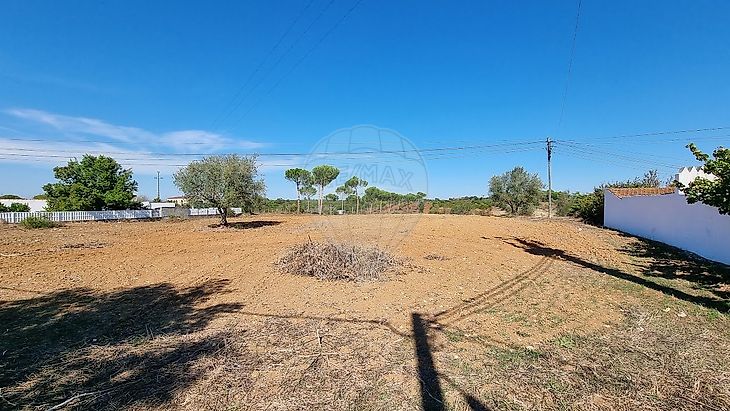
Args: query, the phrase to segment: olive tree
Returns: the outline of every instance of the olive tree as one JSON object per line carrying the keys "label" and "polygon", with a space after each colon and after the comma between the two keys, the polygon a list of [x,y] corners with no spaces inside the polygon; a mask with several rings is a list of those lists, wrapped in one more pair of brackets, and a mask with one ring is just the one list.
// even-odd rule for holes
{"label": "olive tree", "polygon": [[306,186],[311,185],[312,174],[307,170],[299,168],[293,168],[285,171],[285,178],[290,181],[294,182],[296,186],[297,196],[297,213],[301,213],[300,200],[301,200],[302,188]]}
{"label": "olive tree", "polygon": [[359,187],[367,187],[368,183],[366,180],[361,179],[356,176],[352,176],[351,178],[347,180],[344,184],[345,186],[350,188],[354,194],[356,198],[356,214],[359,214],[359,202],[360,198],[359,193]]}
{"label": "olive tree", "polygon": [[322,165],[312,168],[312,182],[319,187],[319,200],[318,204],[319,214],[322,215],[323,200],[323,196],[324,188],[328,185],[338,177],[340,172],[338,168],[330,165]]}
{"label": "olive tree", "polygon": [[187,166],[177,171],[173,177],[175,185],[184,193],[192,207],[216,207],[221,217],[221,225],[227,225],[227,212],[232,207],[241,207],[244,212],[252,212],[256,200],[265,194],[265,183],[259,176],[255,156],[242,156],[232,155],[206,157],[199,161],[193,161]]}
{"label": "olive tree", "polygon": [[490,181],[489,187],[492,200],[499,206],[514,215],[519,214],[525,215],[530,214],[539,203],[541,196],[542,182],[537,174],[531,174],[527,172],[521,167],[515,167],[514,169],[498,176],[493,176]]}
{"label": "olive tree", "polygon": [[707,154],[701,151],[692,143],[687,146],[698,161],[705,163],[702,167],[703,171],[714,176],[714,180],[702,177],[698,177],[687,185],[677,182],[678,187],[685,193],[687,202],[692,203],[701,202],[719,209],[720,214],[730,214],[730,149],[720,147],[713,151],[712,158]]}

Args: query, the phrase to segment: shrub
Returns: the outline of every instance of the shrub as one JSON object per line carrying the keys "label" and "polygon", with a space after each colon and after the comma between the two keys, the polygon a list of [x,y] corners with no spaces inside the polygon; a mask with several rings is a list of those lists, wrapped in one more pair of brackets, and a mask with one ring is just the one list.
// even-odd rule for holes
{"label": "shrub", "polygon": [[572,205],[568,214],[579,218],[587,223],[599,226],[603,224],[604,216],[604,194],[602,186],[594,189],[594,193],[584,194],[576,194]]}
{"label": "shrub", "polygon": [[388,253],[373,247],[332,243],[320,243],[311,241],[307,243],[295,246],[276,263],[282,271],[290,274],[310,276],[325,280],[366,281],[376,280],[389,269],[401,263]]}
{"label": "shrub", "polygon": [[31,216],[21,221],[20,225],[25,228],[30,229],[48,228],[52,228],[62,226],[58,223],[53,221],[45,217],[41,217]]}
{"label": "shrub", "polygon": [[29,205],[21,203],[11,203],[9,210],[11,212],[28,212],[31,210],[30,209]]}
{"label": "shrub", "polygon": [[593,193],[585,194],[576,194],[570,208],[569,215],[577,217],[590,224],[601,226],[604,222],[604,189],[609,188],[633,188],[660,187],[660,182],[656,170],[650,170],[641,177],[637,177],[632,180],[614,182],[603,184],[599,187],[595,187]]}

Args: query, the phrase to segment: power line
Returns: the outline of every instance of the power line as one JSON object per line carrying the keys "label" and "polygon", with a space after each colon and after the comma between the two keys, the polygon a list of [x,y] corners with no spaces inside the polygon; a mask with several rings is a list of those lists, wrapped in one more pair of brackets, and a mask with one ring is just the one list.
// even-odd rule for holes
{"label": "power line", "polygon": [[[614,144],[611,142],[607,142],[603,143],[596,140],[607,140],[627,138],[637,139],[637,138],[667,135],[675,135],[691,133],[703,133],[717,131],[730,130],[730,126],[721,126],[719,127],[712,127],[688,129],[650,132],[631,134],[586,137],[578,139],[557,139],[553,141],[560,142],[583,143],[589,141],[593,144]],[[53,139],[35,138],[1,137],[0,141],[37,142],[62,143],[67,143],[71,144],[80,143],[108,144],[112,145],[117,144],[129,144],[122,141],[91,139],[78,140],[74,139]],[[189,142],[176,143],[177,146],[201,146],[206,145],[211,146],[210,142],[189,141]],[[720,139],[730,136],[730,133],[717,136],[695,136],[694,139]],[[451,141],[457,141],[466,143],[472,141],[466,140],[460,140],[448,139]],[[678,139],[672,140],[662,140],[658,142],[682,141]],[[511,142],[521,142],[508,139],[498,141]],[[441,142],[444,140],[431,140],[430,142]],[[345,144],[357,144],[352,142],[342,143]],[[150,141],[151,145],[156,143],[154,141]],[[282,143],[275,143],[279,145]]]}
{"label": "power line", "polygon": [[[642,163],[647,161],[647,157],[651,157],[649,155],[638,153],[634,156],[602,150],[597,150],[591,149],[575,146],[567,146],[574,150],[588,154],[603,156],[608,156],[616,158],[623,159],[627,161],[633,161]],[[667,167],[679,168],[682,166],[676,164],[666,163],[661,160],[651,160],[654,164],[666,166]],[[563,148],[567,145],[562,144]]]}
{"label": "power line", "polygon": [[[730,130],[730,126],[722,126],[718,127],[711,127],[705,128],[689,129],[665,131],[649,132],[634,134],[617,135],[598,137],[589,137],[581,139],[580,141],[591,140],[599,140],[614,139],[629,138],[650,137],[655,136],[670,135],[690,133],[696,133],[726,130]],[[576,140],[561,140],[564,141],[578,141]]]}
{"label": "power line", "polygon": [[[464,158],[471,155],[500,155],[514,153],[540,150],[542,147],[522,147],[503,150],[491,150],[483,149],[478,152],[446,153],[438,153],[422,156],[422,160],[438,160],[457,159]],[[123,159],[117,159],[122,165],[135,166],[178,167],[184,167],[190,163],[172,163],[175,159],[130,158]],[[23,155],[22,160],[16,157],[12,157],[14,153],[0,153],[0,160],[20,161],[25,162],[29,161],[36,162],[50,163],[61,160],[74,158],[74,156],[62,156],[40,155],[27,157]],[[281,163],[264,163],[263,165],[269,167],[289,167],[310,165],[311,161],[305,162],[298,160],[297,162]],[[368,161],[369,164],[391,164],[396,163],[398,159],[394,159],[390,161],[386,158],[376,158]],[[152,162],[148,161],[159,160]]]}
{"label": "power line", "polygon": [[[604,146],[599,146],[600,148],[595,148],[595,145],[586,144],[570,142],[559,142],[558,144],[566,145],[571,147],[594,151],[598,153],[617,154],[616,152],[606,151]],[[686,161],[680,158],[661,155],[644,153],[636,152],[632,150],[631,153],[635,154],[634,158],[653,158],[664,161]],[[626,153],[617,153],[620,155],[626,155]]]}
{"label": "power line", "polygon": [[[542,143],[539,141],[517,141],[501,143],[463,146],[452,146],[415,149],[383,150],[349,151],[327,152],[286,152],[264,153],[248,152],[250,153],[179,153],[147,152],[116,151],[98,150],[71,150],[12,147],[8,148],[0,148],[0,150],[12,150],[25,152],[50,153],[66,153],[77,154],[82,152],[104,154],[145,155],[150,155],[166,157],[197,157],[213,155],[225,155],[229,154],[248,155],[253,155],[265,157],[338,156],[356,156],[376,154],[428,153],[431,152],[454,151],[461,151],[488,148],[495,148],[513,146],[521,146]],[[0,153],[1,155],[35,156],[30,154],[14,153]],[[63,155],[53,157],[68,157]]]}
{"label": "power line", "polygon": [[570,54],[568,68],[566,78],[559,119],[558,124],[558,131],[562,124],[563,120],[569,86],[574,58],[576,43],[577,36],[579,25],[580,15],[582,0],[578,0],[575,23]]}
{"label": "power line", "polygon": [[[306,11],[310,8],[314,1],[315,0],[310,0],[291,23],[278,39],[273,46],[265,56],[259,63],[253,72],[249,76],[246,81],[242,84],[229,102],[224,107],[230,106],[234,105],[243,92],[257,74],[260,72],[264,65],[278,48],[291,31],[298,23],[304,15]],[[235,109],[233,108],[226,111],[224,115],[218,117],[214,122],[211,128],[214,129],[217,125],[226,120]]]}
{"label": "power line", "polygon": [[559,145],[559,151],[566,152],[584,159],[592,161],[597,161],[621,167],[628,167],[628,165],[644,169],[653,168],[657,168],[676,170],[681,167],[677,165],[648,161],[643,159],[606,153],[593,152],[573,147],[563,145]]}
{"label": "power line", "polygon": [[362,0],[357,0],[333,26],[316,42],[314,46],[309,49],[295,64],[291,69],[278,79],[278,81],[271,87],[251,106],[238,118],[237,122],[241,121],[269,95],[281,84],[283,80],[293,73],[303,62],[310,55],[318,48],[341,23],[345,21],[348,16],[358,7]]}
{"label": "power line", "polygon": [[560,153],[568,155],[570,157],[587,161],[594,163],[598,162],[620,168],[626,168],[645,171],[652,168],[660,168],[663,170],[677,170],[671,167],[658,166],[651,164],[633,162],[613,159],[606,158],[605,156],[591,155],[572,150],[568,148],[562,147],[556,150],[556,153]]}
{"label": "power line", "polygon": [[227,118],[241,107],[241,106],[253,93],[269,76],[280,64],[284,59],[299,43],[309,32],[334,2],[334,0],[330,0],[314,19],[310,23],[305,29],[289,47],[275,62],[264,75],[249,90],[234,106],[230,111],[229,109],[230,114],[225,117]]}

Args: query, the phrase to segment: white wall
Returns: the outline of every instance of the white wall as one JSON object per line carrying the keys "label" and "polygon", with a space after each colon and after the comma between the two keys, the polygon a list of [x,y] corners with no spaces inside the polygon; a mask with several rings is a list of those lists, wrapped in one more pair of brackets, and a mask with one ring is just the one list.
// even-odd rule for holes
{"label": "white wall", "polygon": [[649,196],[637,196],[620,198],[605,189],[604,225],[631,234],[665,243],[697,254],[712,260],[730,264],[730,215],[721,215],[717,208],[705,205],[701,203],[687,204],[685,196],[680,193]]}
{"label": "white wall", "polygon": [[10,206],[12,203],[16,203],[27,204],[30,208],[30,212],[44,211],[47,204],[47,200],[35,200],[13,199],[2,199],[0,202],[1,203],[6,206]]}

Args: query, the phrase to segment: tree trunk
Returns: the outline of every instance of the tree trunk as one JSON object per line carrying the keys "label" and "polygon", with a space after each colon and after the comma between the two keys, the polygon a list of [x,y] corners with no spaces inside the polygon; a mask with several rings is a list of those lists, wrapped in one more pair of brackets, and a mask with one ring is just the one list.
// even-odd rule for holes
{"label": "tree trunk", "polygon": [[297,214],[300,214],[300,196],[301,198],[300,188],[298,184],[297,187]]}
{"label": "tree trunk", "polygon": [[320,185],[319,196],[318,209],[319,215],[322,215],[322,208],[323,202],[322,204],[323,198],[323,193],[324,185]]}
{"label": "tree trunk", "polygon": [[356,214],[359,214],[359,194],[356,189],[355,195],[356,193]]}
{"label": "tree trunk", "polygon": [[227,226],[228,225],[227,218],[227,208],[218,208],[218,210],[221,215],[221,220],[220,224],[223,226]]}

